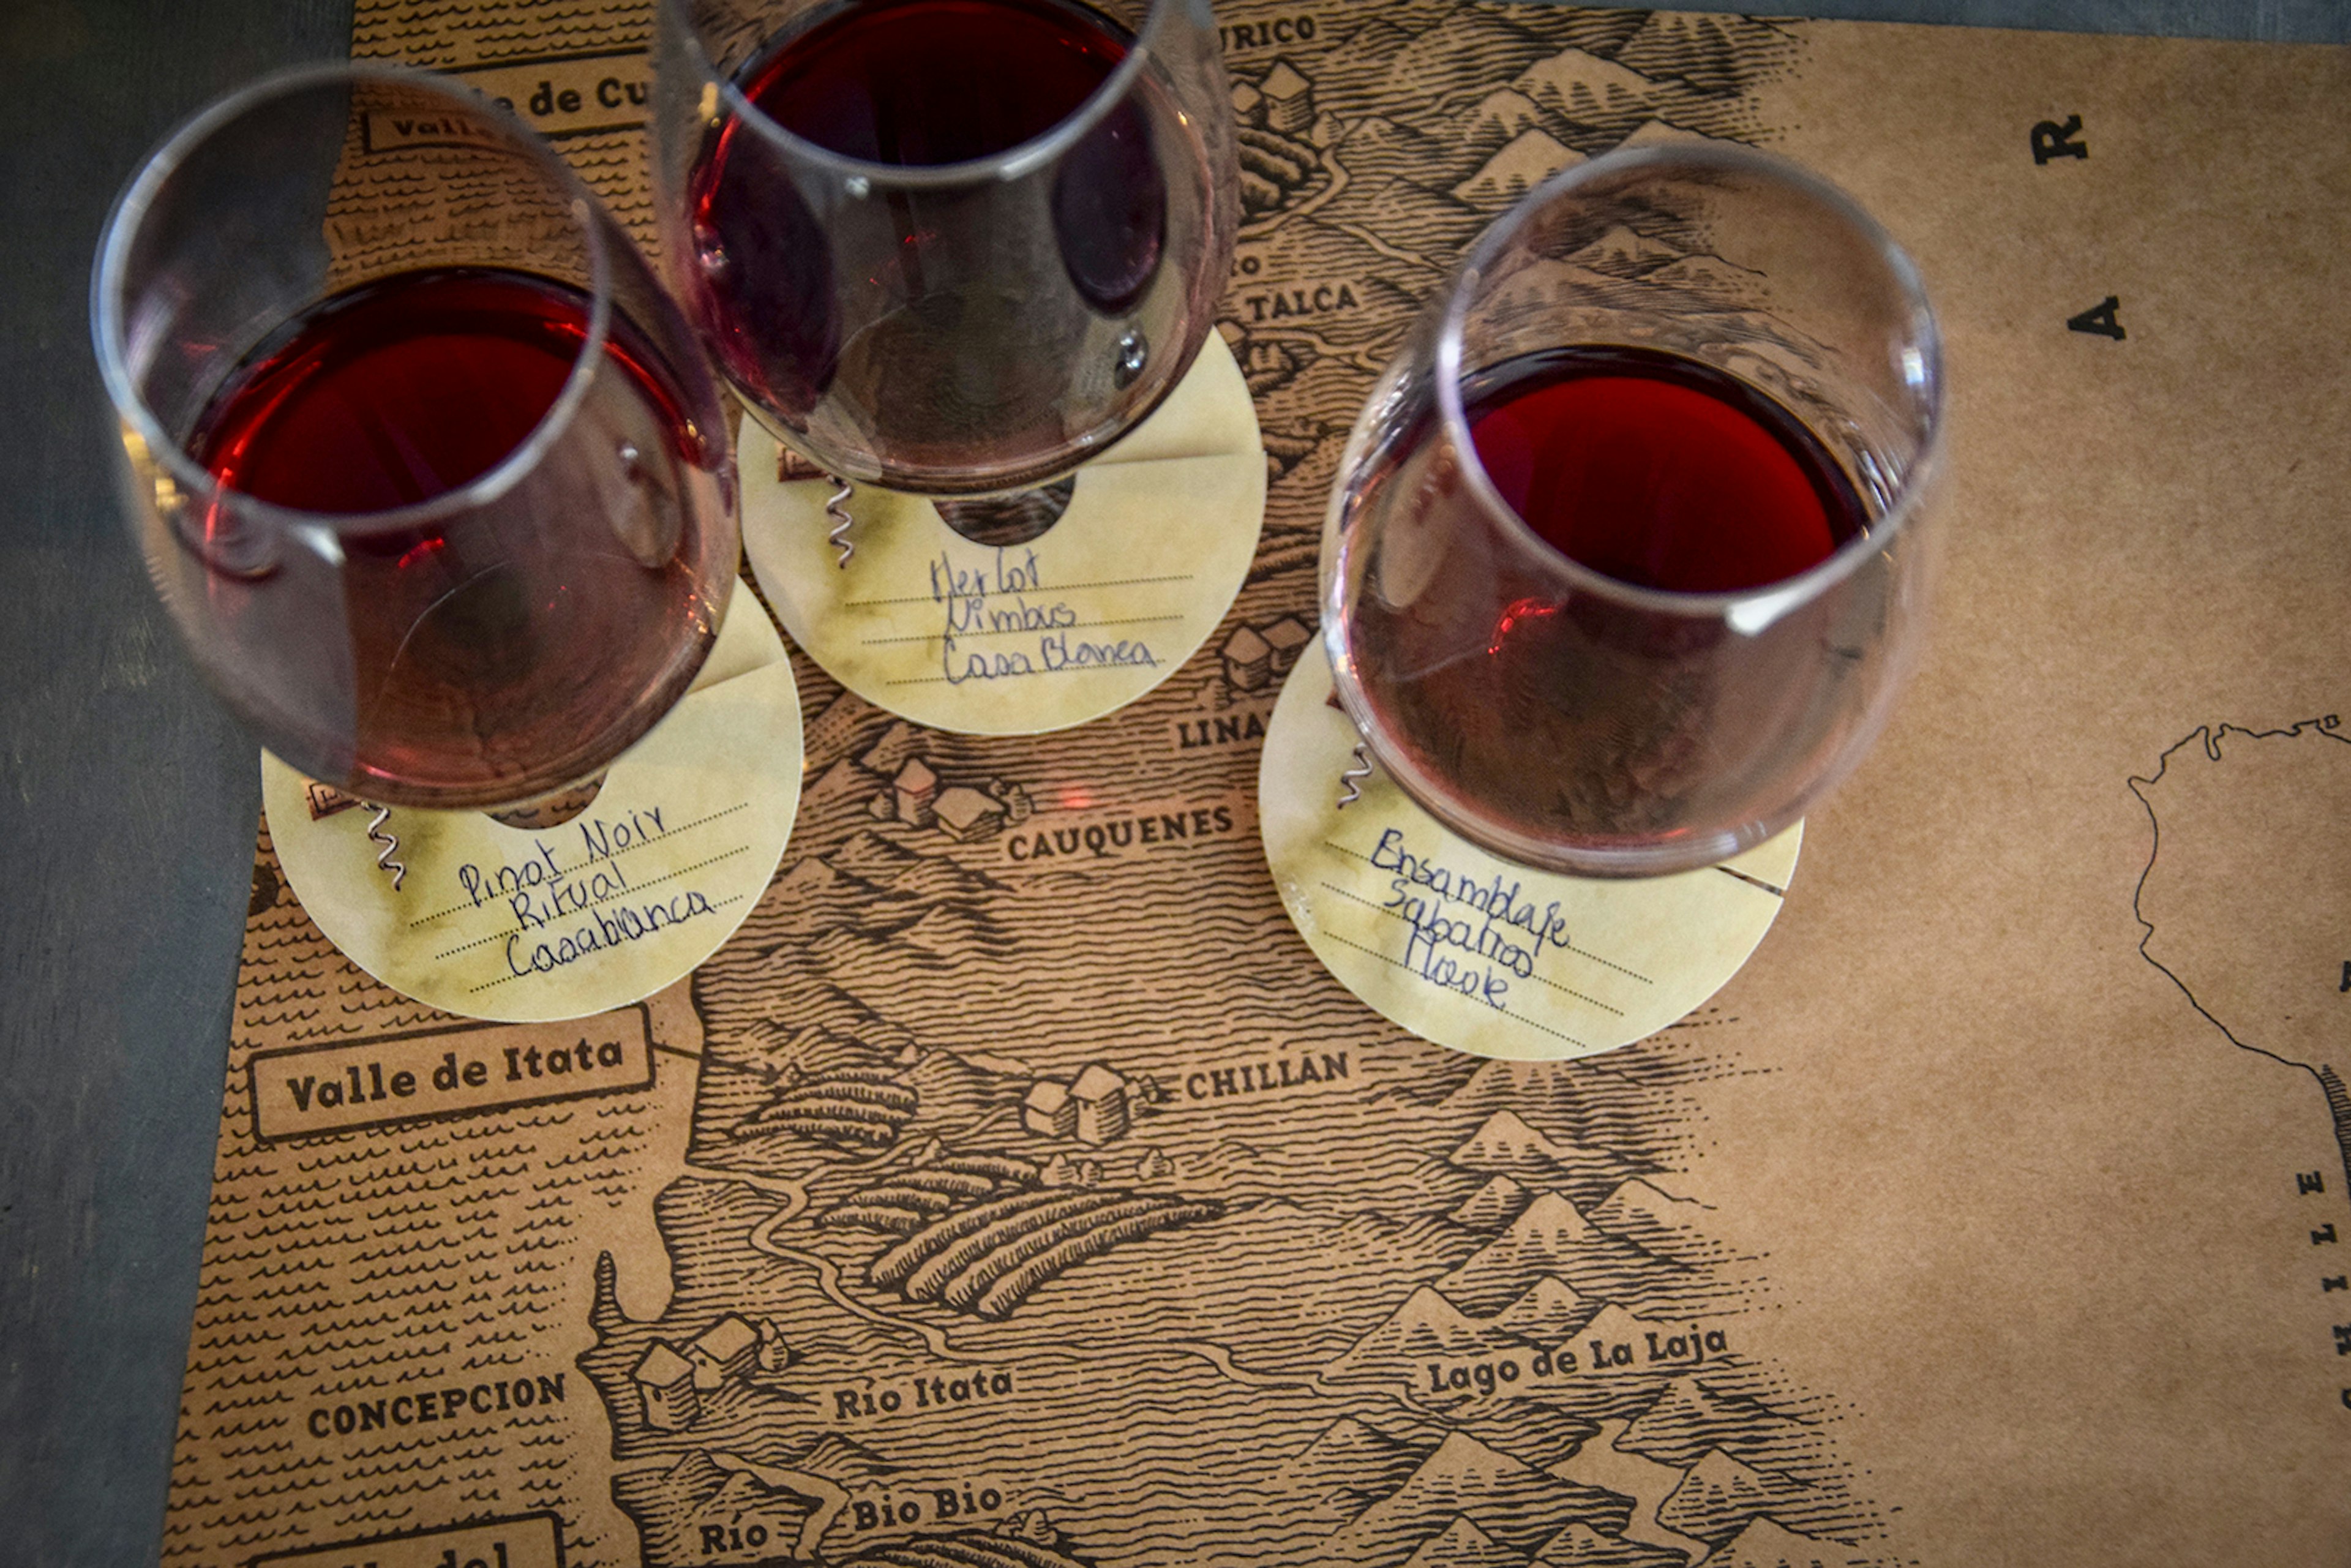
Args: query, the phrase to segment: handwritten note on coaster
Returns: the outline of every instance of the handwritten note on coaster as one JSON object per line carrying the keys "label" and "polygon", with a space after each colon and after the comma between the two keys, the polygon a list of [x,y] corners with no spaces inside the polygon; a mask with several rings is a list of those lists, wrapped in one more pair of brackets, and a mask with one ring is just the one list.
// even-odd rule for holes
{"label": "handwritten note on coaster", "polygon": [[1802,823],[1720,866],[1642,881],[1584,879],[1538,872],[1487,853],[1443,827],[1378,771],[1360,781],[1360,799],[1337,807],[1359,734],[1331,702],[1331,668],[1319,639],[1302,653],[1277,703],[1261,760],[1259,787],[1260,822],[1269,862],[1291,918],[1322,963],[1355,995],[1393,1022],[1437,1043],[1489,1058],[1552,1059],[1586,1055],[1638,1040],[1691,1013],[1739,970],[1774,920],[1798,859]]}
{"label": "handwritten note on coaster", "polygon": [[680,978],[717,948],[750,912],[778,865],[798,805],[801,768],[800,709],[778,634],[748,589],[738,583],[725,626],[694,687],[650,734],[612,764],[593,800],[572,821],[537,832],[504,825],[479,812],[394,809],[387,824],[404,873],[396,891],[367,831],[372,812],[316,785],[266,752],[263,757],[264,809],[286,878],[322,932],[361,968],[398,991],[451,1013],[501,1021],[569,1019],[632,1003]]}
{"label": "handwritten note on coaster", "polygon": [[874,705],[935,728],[970,734],[1035,734],[1071,727],[1128,705],[1170,675],[1216,628],[1240,587],[1258,541],[1269,478],[1249,392],[1223,339],[1212,333],[1186,378],[1151,418],[1098,460],[1078,470],[1063,512],[1046,532],[1019,546],[978,545],[950,528],[929,499],[859,485],[848,503],[853,553],[844,569],[830,538],[829,481],[778,479],[778,445],[747,419],[739,438],[745,545],[759,581],[792,638],[837,680]]}

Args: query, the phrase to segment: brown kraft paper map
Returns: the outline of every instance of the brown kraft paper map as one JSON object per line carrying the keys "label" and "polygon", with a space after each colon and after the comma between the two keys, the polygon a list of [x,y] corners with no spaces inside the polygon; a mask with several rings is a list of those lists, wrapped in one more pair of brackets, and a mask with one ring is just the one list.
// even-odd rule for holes
{"label": "brown kraft paper map", "polygon": [[[809,758],[801,816],[768,896],[720,954],[651,1003],[569,1025],[464,1025],[389,994],[331,952],[259,851],[163,1562],[336,1564],[1371,1565],[2311,1564],[2351,1556],[2351,743],[2346,743],[2346,300],[2351,64],[2340,51],[1407,2],[1220,8],[1243,133],[1244,224],[1222,327],[1256,395],[1273,483],[1256,567],[1209,647],[1134,708],[1060,736],[997,741],[932,734],[881,715],[799,661]],[[1953,391],[1946,581],[1924,670],[1871,761],[1808,825],[1802,872],[1756,958],[1700,1015],[1639,1045],[1569,1064],[1486,1062],[1410,1040],[1346,996],[1289,927],[1258,850],[1252,789],[1265,716],[1311,623],[1322,509],[1344,429],[1412,312],[1480,225],[1548,171],[1612,146],[1686,131],[1775,147],[1844,183],[1918,256],[1944,317]],[[537,120],[643,230],[639,7],[361,4],[354,52],[461,69]],[[1594,240],[1592,279],[1677,270],[1698,298],[1724,263],[1630,230]]]}

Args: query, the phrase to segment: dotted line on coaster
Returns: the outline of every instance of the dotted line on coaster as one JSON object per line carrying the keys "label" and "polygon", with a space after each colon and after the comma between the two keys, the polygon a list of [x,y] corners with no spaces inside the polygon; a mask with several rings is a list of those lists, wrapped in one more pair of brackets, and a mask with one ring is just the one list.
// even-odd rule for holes
{"label": "dotted line on coaster", "polygon": [[[1562,949],[1646,985],[1656,984],[1652,978],[1573,945],[1558,944]],[[1369,857],[1343,845],[1325,840],[1322,846],[1367,864],[1371,863]],[[1734,871],[1731,874],[1751,882],[1768,891],[1774,891],[1770,886]]]}
{"label": "dotted line on coaster", "polygon": [[894,678],[883,684],[892,686],[927,684],[967,684],[974,681],[997,682],[1060,674],[1105,674],[1134,670],[1165,669],[1163,664],[1099,664],[1068,665],[1047,669],[1035,669],[1012,674],[994,676],[957,677],[944,674],[929,676]]}
{"label": "dotted line on coaster", "polygon": [[[1589,1043],[1542,1024],[1523,1015],[1504,1009],[1489,1009],[1504,1017],[1583,1050],[1594,1050]],[[1326,930],[1323,934],[1332,940],[1417,977],[1417,973],[1402,961]]]}
{"label": "dotted line on coaster", "polygon": [[[691,831],[695,828],[748,808],[752,802],[747,800],[679,826],[640,840],[610,855],[599,859],[617,860],[621,856]],[[471,903],[458,905],[412,920],[408,925],[411,929],[458,914],[463,914],[486,905]],[[574,874],[595,863],[594,858],[569,868],[559,868],[558,874],[567,876]]]}
{"label": "dotted line on coaster", "polygon": [[[1523,977],[1621,1018],[1625,1010],[1537,974]],[[1322,881],[1320,885],[1332,893],[1364,905],[1377,914],[1402,921],[1407,919],[1401,912],[1373,902],[1351,891]]]}
{"label": "dotted line on coaster", "polygon": [[[1175,614],[1074,622],[1069,626],[1010,628],[977,631],[959,631],[952,633],[957,640],[991,635],[1021,635],[1060,631],[1091,630],[1094,628],[1185,622],[1189,617]],[[927,643],[940,641],[944,633],[931,632],[923,634],[863,639],[860,646],[870,647],[911,643]]]}
{"label": "dotted line on coaster", "polygon": [[[475,994],[506,984],[512,980],[527,977],[530,975],[540,972],[534,970],[519,974],[510,973],[505,976],[501,976],[471,988],[470,994]],[[723,908],[733,903],[741,901],[746,894],[737,894],[725,899],[716,901],[709,905],[713,911]]]}
{"label": "dotted line on coaster", "polygon": [[[571,914],[586,913],[615,902],[642,888],[653,886],[746,852],[749,846],[740,845],[692,865],[677,869],[581,905],[555,918],[563,918]],[[481,946],[527,932],[528,927],[518,925],[512,930],[502,930],[434,955],[435,961],[445,959]]]}
{"label": "dotted line on coaster", "polygon": [[[1186,573],[1087,583],[1040,585],[1035,589],[994,591],[1033,594],[1073,592],[1112,588],[1190,582],[1196,574]],[[904,597],[842,601],[841,608],[847,609],[878,607],[912,603],[944,603],[947,601],[934,593]],[[947,595],[947,599],[974,597],[970,595]]]}

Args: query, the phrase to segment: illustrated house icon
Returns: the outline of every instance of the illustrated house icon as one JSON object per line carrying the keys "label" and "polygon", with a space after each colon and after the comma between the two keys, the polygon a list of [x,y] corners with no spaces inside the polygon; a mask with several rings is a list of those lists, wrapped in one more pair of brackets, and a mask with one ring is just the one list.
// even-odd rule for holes
{"label": "illustrated house icon", "polygon": [[641,1396],[646,1425],[662,1430],[681,1431],[692,1426],[700,1415],[694,1365],[665,1342],[656,1341],[635,1368],[632,1375]]}
{"label": "illustrated house icon", "polygon": [[1278,61],[1258,87],[1265,104],[1267,128],[1285,135],[1298,136],[1307,131],[1314,120],[1311,84],[1285,60]]}
{"label": "illustrated house icon", "polygon": [[992,834],[1001,826],[1007,814],[1004,805],[983,792],[967,787],[958,786],[945,789],[937,796],[933,811],[940,829],[956,841],[967,841]]}
{"label": "illustrated house icon", "polygon": [[1224,645],[1222,653],[1230,684],[1239,689],[1253,690],[1264,685],[1270,676],[1273,649],[1256,631],[1245,625],[1236,631]]}
{"label": "illustrated house icon", "polygon": [[1262,637],[1270,649],[1270,671],[1276,676],[1287,674],[1311,636],[1310,630],[1295,617],[1286,617],[1263,631]]}
{"label": "illustrated house icon", "polygon": [[700,1393],[710,1393],[748,1375],[757,1365],[759,1345],[758,1330],[743,1317],[728,1314],[686,1345],[684,1358],[690,1366],[694,1389]]}
{"label": "illustrated house icon", "polygon": [[919,757],[907,761],[895,777],[893,787],[895,794],[898,820],[911,826],[926,826],[932,819],[932,804],[939,788],[936,775]]}
{"label": "illustrated house icon", "polygon": [[1056,1080],[1040,1079],[1033,1083],[1024,1102],[1022,1113],[1023,1125],[1030,1132],[1049,1137],[1070,1137],[1077,1131],[1079,1107],[1071,1096],[1070,1086]]}
{"label": "illustrated house icon", "polygon": [[1074,1131],[1079,1141],[1096,1145],[1111,1142],[1123,1135],[1129,1125],[1126,1080],[1104,1065],[1093,1064],[1083,1070],[1071,1085],[1068,1095],[1075,1106]]}

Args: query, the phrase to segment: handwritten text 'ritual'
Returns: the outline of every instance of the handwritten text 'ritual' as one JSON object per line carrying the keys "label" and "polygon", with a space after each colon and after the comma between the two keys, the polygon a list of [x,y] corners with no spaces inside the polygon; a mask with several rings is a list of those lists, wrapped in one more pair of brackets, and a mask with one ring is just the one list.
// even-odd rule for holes
{"label": "handwritten text 'ritual'", "polygon": [[523,861],[486,867],[469,862],[457,867],[456,883],[473,908],[505,904],[517,923],[506,939],[504,955],[510,976],[549,972],[604,951],[642,940],[716,908],[701,891],[668,889],[650,899],[637,891],[617,857],[664,836],[667,830],[660,809],[648,807],[616,820],[585,818],[576,823],[585,854],[580,864],[564,867],[548,839],[541,838]]}
{"label": "handwritten text 'ritual'", "polygon": [[[942,671],[949,684],[1124,666],[1155,666],[1157,661],[1146,643],[1133,639],[1092,643],[1072,634],[1081,622],[1074,607],[1047,589],[1035,549],[997,548],[983,565],[960,564],[945,549],[928,566],[932,601],[945,608]],[[987,639],[985,647],[970,645]]]}
{"label": "handwritten text 'ritual'", "polygon": [[1496,873],[1488,878],[1442,866],[1409,847],[1401,830],[1384,829],[1369,859],[1374,870],[1392,873],[1383,907],[1404,920],[1408,927],[1405,964],[1422,978],[1502,1010],[1510,992],[1506,974],[1525,979],[1534,977],[1536,959],[1546,947],[1565,947],[1571,939],[1556,900],[1540,908],[1522,897],[1522,883]]}

